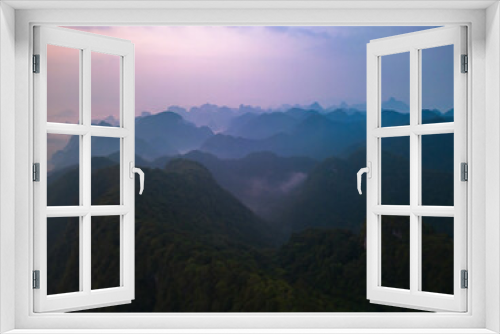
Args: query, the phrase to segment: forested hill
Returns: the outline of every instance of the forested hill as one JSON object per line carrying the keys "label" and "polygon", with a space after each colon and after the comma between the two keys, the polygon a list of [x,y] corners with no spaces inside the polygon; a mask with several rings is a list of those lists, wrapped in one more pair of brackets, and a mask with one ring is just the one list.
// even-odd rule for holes
{"label": "forested hill", "polygon": [[[366,259],[365,238],[363,222],[351,231],[337,228],[308,228],[294,233],[280,246],[273,246],[274,229],[258,218],[229,193],[218,186],[207,169],[195,162],[179,159],[169,162],[164,169],[146,169],[146,192],[136,200],[136,298],[131,304],[102,309],[98,311],[159,312],[333,312],[380,311],[393,309],[369,303],[365,296]],[[50,229],[49,266],[50,291],[66,290],[77,287],[74,283],[77,277],[78,249],[76,240],[78,225]],[[93,286],[109,286],[110,282],[116,282],[117,268],[110,260],[116,246],[111,230],[92,225],[100,241],[108,239],[92,252]],[[407,228],[390,218],[385,223],[385,258],[402,265],[389,267],[385,270],[394,284],[404,285],[407,276],[401,274],[407,264],[396,259],[408,249]],[[449,287],[449,266],[442,268],[442,262],[432,254],[438,252],[447,258],[453,250],[448,234],[436,232],[428,227],[424,257],[430,267],[438,289]],[[100,159],[100,169],[94,169],[92,176],[105,183],[94,193],[102,204],[113,203],[115,190],[112,175],[117,175],[117,166],[110,160]],[[57,181],[62,183],[73,176],[71,169]]]}

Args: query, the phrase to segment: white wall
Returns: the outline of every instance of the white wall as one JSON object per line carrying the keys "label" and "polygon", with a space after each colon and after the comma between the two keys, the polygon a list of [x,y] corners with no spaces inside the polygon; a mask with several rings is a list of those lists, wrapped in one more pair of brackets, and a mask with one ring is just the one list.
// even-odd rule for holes
{"label": "white wall", "polygon": [[499,61],[500,51],[500,8],[498,2],[487,9],[486,18],[486,66],[487,70],[486,83],[486,126],[486,169],[485,174],[487,178],[486,189],[486,217],[490,220],[486,225],[486,254],[497,254],[495,265],[487,264],[486,269],[486,328],[500,333],[500,324],[499,320],[500,308],[499,302],[500,298],[500,255],[500,246],[498,242],[500,233],[500,154],[500,133],[499,129],[500,121],[499,109],[500,105],[500,65]]}
{"label": "white wall", "polygon": [[15,191],[14,187],[15,157],[15,152],[13,143],[15,123],[15,107],[14,103],[15,91],[14,79],[15,63],[15,12],[10,6],[0,2],[0,42],[1,46],[0,51],[0,270],[1,274],[0,279],[0,333],[14,328],[14,302],[15,298],[14,291],[15,282],[14,277],[15,270],[14,263],[14,251],[15,251],[13,234],[15,225],[15,207],[14,203]]}

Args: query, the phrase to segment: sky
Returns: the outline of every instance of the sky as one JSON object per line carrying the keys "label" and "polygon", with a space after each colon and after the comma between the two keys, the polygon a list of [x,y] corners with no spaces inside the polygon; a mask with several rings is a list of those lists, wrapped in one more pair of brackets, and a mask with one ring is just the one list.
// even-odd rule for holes
{"label": "sky", "polygon": [[[430,28],[424,27],[308,27],[249,26],[241,27],[218,26],[121,26],[117,27],[71,27],[80,30],[129,40],[134,43],[136,56],[136,114],[140,115],[144,111],[156,113],[175,105],[189,108],[207,103],[237,107],[241,104],[259,106],[264,108],[275,107],[285,104],[309,104],[317,101],[325,107],[346,102],[350,104],[364,103],[366,99],[366,45],[371,40]],[[49,104],[49,121],[73,122],[77,114],[74,107],[78,105],[78,52],[57,47],[50,47],[48,60]],[[426,51],[423,58],[422,70],[423,84],[423,105],[427,108],[435,108],[445,111],[453,107],[453,73],[450,61],[452,46],[441,50]],[[92,53],[92,119],[103,119],[110,115],[117,115],[119,106],[119,64],[118,57]],[[398,59],[383,59],[382,88],[383,101],[393,97],[408,103],[409,93],[409,63],[403,55],[397,55]]]}

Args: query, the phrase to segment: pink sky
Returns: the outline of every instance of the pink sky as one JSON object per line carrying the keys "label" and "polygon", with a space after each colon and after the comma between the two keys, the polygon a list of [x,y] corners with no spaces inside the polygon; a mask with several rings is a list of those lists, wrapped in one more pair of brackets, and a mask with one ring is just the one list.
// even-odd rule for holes
{"label": "pink sky", "polygon": [[[173,104],[186,107],[197,106],[207,103],[236,107],[242,104],[258,106],[265,108],[287,104],[309,104],[316,101],[327,107],[341,102],[358,103],[365,101],[366,45],[369,40],[422,29],[417,27],[238,27],[216,26],[120,26],[116,27],[72,27],[80,30],[129,40],[134,43],[136,55],[136,115],[146,111],[154,113],[165,110]],[[116,66],[110,66],[108,60],[96,56],[98,70],[93,70],[92,91],[94,104],[92,119],[102,119],[116,112],[118,81]],[[51,99],[52,113],[68,114],[68,101],[78,99],[74,94],[67,94],[68,86],[62,90],[67,96]],[[72,61],[62,52],[53,52],[49,62],[77,67],[77,58],[73,57],[73,65],[67,63]],[[57,74],[62,82],[71,82],[65,76],[73,75],[73,71],[61,71]],[[391,90],[391,96],[404,98],[404,93],[397,92],[399,88],[396,84]],[[54,89],[55,97],[59,90]]]}
{"label": "pink sky", "polygon": [[[307,36],[300,38],[291,34],[285,34],[261,27],[151,27],[136,26],[132,27],[77,27],[81,30],[130,40],[135,44],[136,58],[136,113],[140,115],[141,111],[160,112],[172,104],[187,107],[209,103],[234,107],[244,104],[256,105],[264,107],[275,106],[286,103],[310,103],[318,100],[324,103],[332,103],[332,88],[336,86],[334,77],[346,71],[323,53],[314,52],[314,48],[321,48],[326,40]],[[101,66],[101,71],[92,75],[98,75],[103,89],[115,87],[110,83],[111,69]],[[353,90],[347,86],[334,88],[344,99],[355,98],[348,93]],[[59,63],[66,55],[53,53],[52,61]],[[109,115],[109,108],[103,108],[92,117]]]}

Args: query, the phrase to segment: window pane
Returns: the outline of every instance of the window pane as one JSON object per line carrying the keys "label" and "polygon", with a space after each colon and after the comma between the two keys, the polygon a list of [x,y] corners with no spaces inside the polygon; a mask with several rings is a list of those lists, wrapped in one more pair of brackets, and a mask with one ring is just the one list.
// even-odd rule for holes
{"label": "window pane", "polygon": [[47,45],[47,122],[71,123],[75,124],[79,123],[80,101],[80,50],[52,45]]}
{"label": "window pane", "polygon": [[382,127],[410,125],[409,114],[410,80],[410,55],[408,51],[404,53],[382,56],[381,59],[381,107],[382,113],[381,117]]}
{"label": "window pane", "polygon": [[91,289],[100,289],[120,286],[120,216],[109,216],[103,217],[94,215],[91,219],[91,259],[92,263],[91,278]]}
{"label": "window pane", "polygon": [[454,49],[453,45],[439,47],[421,50],[422,76],[422,95],[421,99],[422,107],[422,124],[448,122],[453,122],[454,118],[453,109],[454,111],[454,78],[453,67],[454,63],[453,58]]}
{"label": "window pane", "polygon": [[80,260],[79,251],[80,247],[79,242],[79,231],[80,217],[65,217],[63,218],[47,218],[47,294],[55,294],[66,293],[79,291],[79,272]]}
{"label": "window pane", "polygon": [[422,146],[421,150],[422,158],[422,205],[429,205],[454,206],[454,173],[453,169],[454,165],[454,134],[439,134],[437,135],[424,135],[421,139]]}
{"label": "window pane", "polygon": [[92,52],[91,59],[92,64],[91,67],[92,86],[91,91],[92,124],[103,126],[120,126],[120,57],[118,56]]}
{"label": "window pane", "polygon": [[47,134],[47,206],[76,206],[80,205],[80,170],[79,166],[80,154],[80,140],[78,135]]}
{"label": "window pane", "polygon": [[410,288],[410,238],[410,218],[407,216],[382,216],[381,250],[382,256],[382,286],[406,289]]}
{"label": "window pane", "polygon": [[410,176],[409,147],[410,143],[408,135],[407,137],[401,137],[381,138],[381,145],[382,154],[381,163],[381,191],[382,199],[381,203],[384,205],[410,205]]}
{"label": "window pane", "polygon": [[92,161],[92,176],[91,187],[92,205],[118,205],[121,203],[120,196],[120,138],[92,137],[91,141]]}
{"label": "window pane", "polygon": [[454,219],[447,217],[422,217],[422,291],[450,294],[454,292],[453,286],[454,258],[454,238],[453,240]]}

